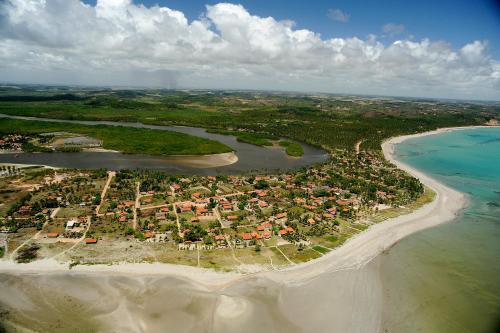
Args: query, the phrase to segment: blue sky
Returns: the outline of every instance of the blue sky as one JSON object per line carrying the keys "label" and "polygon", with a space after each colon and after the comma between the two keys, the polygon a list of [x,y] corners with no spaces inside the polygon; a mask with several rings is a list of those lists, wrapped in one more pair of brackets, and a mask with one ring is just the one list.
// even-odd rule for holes
{"label": "blue sky", "polygon": [[[242,4],[251,14],[266,17],[271,16],[279,20],[294,20],[298,28],[303,28],[321,33],[323,38],[342,37],[354,37],[365,38],[368,34],[383,35],[382,26],[388,23],[404,25],[405,32],[388,38],[386,42],[403,37],[413,36],[417,40],[428,38],[434,40],[443,40],[450,43],[456,48],[475,40],[488,40],[491,53],[497,58],[500,57],[500,2],[492,0],[398,0],[360,0],[325,1],[281,0],[243,0],[227,2]],[[134,0],[134,3],[149,6],[157,4],[181,11],[191,20],[197,19],[205,10],[205,5],[215,4],[224,1],[184,0]],[[338,9],[349,15],[349,22],[340,22],[330,19],[327,14],[330,9]],[[95,4],[96,0],[85,0],[86,3]]]}
{"label": "blue sky", "polygon": [[402,96],[500,100],[500,4],[492,0],[376,1],[325,1],[243,0],[231,3],[202,0],[86,0],[85,4],[77,0],[0,0],[0,80],[7,82],[174,88],[246,89]]}

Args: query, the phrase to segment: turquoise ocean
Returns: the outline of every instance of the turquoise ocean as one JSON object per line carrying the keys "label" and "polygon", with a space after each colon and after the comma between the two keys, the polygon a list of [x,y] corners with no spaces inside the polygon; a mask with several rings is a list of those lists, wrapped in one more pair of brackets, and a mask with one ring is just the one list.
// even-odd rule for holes
{"label": "turquoise ocean", "polygon": [[448,132],[408,140],[396,146],[396,158],[420,170],[451,187],[468,194],[469,200],[467,207],[454,222],[416,233],[401,241],[382,257],[381,269],[385,292],[384,332],[500,332],[500,128],[475,128]]}

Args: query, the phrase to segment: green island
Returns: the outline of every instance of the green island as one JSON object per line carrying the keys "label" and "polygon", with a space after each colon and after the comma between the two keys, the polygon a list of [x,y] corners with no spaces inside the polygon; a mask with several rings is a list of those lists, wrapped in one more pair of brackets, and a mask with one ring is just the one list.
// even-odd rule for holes
{"label": "green island", "polygon": [[210,133],[215,133],[219,134],[235,136],[238,141],[255,145],[260,146],[272,146],[274,140],[275,142],[278,138],[268,134],[262,133],[257,133],[245,131],[239,131],[216,129],[208,129],[207,131]]}
{"label": "green island", "polygon": [[279,145],[286,148],[286,153],[290,156],[299,157],[303,155],[304,153],[303,147],[298,143],[286,141],[281,141],[280,140]]}
{"label": "green island", "polygon": [[[25,88],[19,89],[2,88],[0,95],[0,114],[71,120],[109,120],[160,125],[186,125],[206,128],[209,132],[234,136],[240,141],[256,145],[283,147],[290,156],[301,156],[304,152],[298,141],[321,147],[329,153],[328,161],[284,172],[266,172],[259,170],[243,174],[183,175],[143,169],[131,170],[112,170],[54,169],[22,166],[6,163],[0,166],[0,232],[6,244],[5,257],[21,262],[52,258],[72,265],[110,264],[124,262],[151,262],[170,263],[224,270],[238,270],[246,265],[259,265],[273,270],[321,257],[372,225],[402,214],[406,214],[432,201],[435,194],[416,179],[384,159],[380,146],[383,140],[393,136],[422,132],[443,127],[499,123],[499,108],[496,104],[320,95],[275,94],[258,92],[225,92],[140,90],[124,91],[74,89],[61,91]],[[221,143],[179,133],[155,130],[102,125],[88,125],[8,119],[0,119],[0,150],[16,152],[43,150],[47,141],[54,145],[79,135],[78,140],[98,140],[105,149],[154,155],[223,153],[232,150]],[[70,152],[73,146],[62,146]]]}

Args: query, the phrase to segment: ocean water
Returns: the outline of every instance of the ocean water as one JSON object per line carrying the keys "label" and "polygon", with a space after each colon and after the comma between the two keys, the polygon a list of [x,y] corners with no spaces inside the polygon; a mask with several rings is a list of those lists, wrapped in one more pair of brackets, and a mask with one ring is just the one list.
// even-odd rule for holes
{"label": "ocean water", "polygon": [[455,131],[408,140],[396,147],[396,155],[398,159],[428,174],[451,187],[469,194],[469,204],[456,221],[417,233],[403,240],[382,256],[381,271],[385,294],[384,305],[384,332],[500,332],[500,314],[500,128],[482,128]]}

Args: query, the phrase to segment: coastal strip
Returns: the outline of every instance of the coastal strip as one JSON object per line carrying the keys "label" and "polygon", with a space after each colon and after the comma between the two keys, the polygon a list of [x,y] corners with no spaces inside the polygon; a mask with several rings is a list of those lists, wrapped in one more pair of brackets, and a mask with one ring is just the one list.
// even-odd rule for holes
{"label": "coastal strip", "polygon": [[435,200],[411,213],[387,220],[383,222],[373,225],[365,231],[348,240],[345,244],[318,259],[278,271],[258,271],[245,274],[220,272],[194,267],[155,263],[127,263],[111,265],[78,265],[69,270],[68,265],[48,260],[42,260],[28,264],[20,264],[4,261],[0,262],[0,272],[27,273],[71,272],[71,274],[111,274],[115,275],[128,274],[139,276],[156,275],[169,275],[189,280],[207,289],[222,289],[240,280],[255,277],[265,277],[280,283],[302,284],[324,273],[360,269],[381,253],[412,233],[454,220],[467,203],[466,195],[448,187],[419,171],[397,160],[394,154],[394,146],[410,138],[435,134],[453,129],[440,130],[392,138],[383,143],[382,148],[386,158],[400,168],[420,179],[422,183],[436,192]]}

